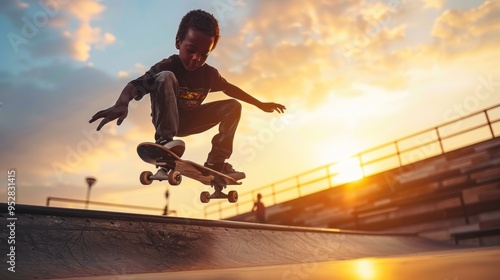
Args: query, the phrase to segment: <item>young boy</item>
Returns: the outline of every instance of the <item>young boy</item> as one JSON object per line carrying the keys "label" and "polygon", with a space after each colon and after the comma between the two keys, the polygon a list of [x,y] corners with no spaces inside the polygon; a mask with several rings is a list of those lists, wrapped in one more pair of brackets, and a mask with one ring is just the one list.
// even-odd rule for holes
{"label": "young boy", "polygon": [[[205,63],[209,55],[217,45],[220,35],[218,21],[210,14],[201,10],[194,10],[187,13],[181,20],[175,40],[175,46],[179,51],[179,55],[173,55],[157,63],[142,76],[129,82],[122,91],[116,103],[109,108],[98,112],[91,118],[90,123],[102,118],[97,128],[98,132],[107,123],[116,119],[119,126],[127,116],[129,103],[132,99],[139,100],[146,94],[150,94],[152,114],[152,120],[156,131],[155,136],[156,143],[165,146],[181,156],[185,150],[183,141],[172,138],[186,136],[203,132],[219,124],[219,133],[214,136],[211,142],[212,148],[208,156],[205,166],[228,175],[237,180],[243,179],[246,174],[235,170],[230,164],[225,162],[232,154],[234,135],[241,115],[241,105],[236,99],[246,102],[255,106],[266,112],[284,112],[285,106],[273,102],[265,103],[261,102],[236,86],[226,81],[215,68]],[[222,91],[233,99],[218,101],[202,104],[208,92]]]}

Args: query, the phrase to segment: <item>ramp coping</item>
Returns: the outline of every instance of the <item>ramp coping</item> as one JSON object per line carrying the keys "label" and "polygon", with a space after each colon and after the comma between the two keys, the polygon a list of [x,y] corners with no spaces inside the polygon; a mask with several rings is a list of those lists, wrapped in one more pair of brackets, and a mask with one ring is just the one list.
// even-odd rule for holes
{"label": "ramp coping", "polygon": [[[68,217],[100,219],[119,220],[162,223],[171,224],[183,224],[192,226],[215,227],[277,231],[311,232],[320,233],[333,233],[346,234],[369,235],[400,236],[418,236],[418,233],[404,232],[387,232],[381,231],[373,232],[367,231],[345,230],[330,228],[319,228],[265,224],[252,223],[220,220],[209,220],[190,218],[172,217],[120,212],[113,212],[97,210],[88,210],[67,208],[17,204],[15,207],[15,214],[41,215],[48,216]],[[8,213],[8,205],[5,203],[0,203],[0,214]]]}

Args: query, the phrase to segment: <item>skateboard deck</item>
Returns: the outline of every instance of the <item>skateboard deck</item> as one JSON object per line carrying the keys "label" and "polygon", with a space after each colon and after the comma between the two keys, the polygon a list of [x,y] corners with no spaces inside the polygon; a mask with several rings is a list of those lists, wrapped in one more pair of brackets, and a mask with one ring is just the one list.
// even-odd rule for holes
{"label": "skateboard deck", "polygon": [[187,160],[181,158],[167,148],[157,144],[148,142],[144,142],[137,146],[137,152],[139,156],[143,161],[161,168],[154,174],[149,171],[142,172],[140,178],[141,183],[145,185],[149,185],[155,180],[161,181],[166,180],[172,185],[180,185],[183,176],[196,180],[205,185],[210,185],[216,189],[215,193],[211,195],[207,192],[203,192],[200,197],[203,202],[207,202],[212,198],[228,198],[230,202],[236,202],[238,194],[234,191],[229,192],[230,197],[221,191],[228,185],[241,185],[241,183],[229,176],[206,167],[200,164]]}

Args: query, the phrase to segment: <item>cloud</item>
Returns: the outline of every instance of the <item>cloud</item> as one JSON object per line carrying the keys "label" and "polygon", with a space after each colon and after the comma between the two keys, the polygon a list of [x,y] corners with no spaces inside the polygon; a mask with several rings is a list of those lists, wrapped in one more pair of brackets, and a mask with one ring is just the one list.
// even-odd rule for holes
{"label": "cloud", "polygon": [[118,72],[117,76],[120,78],[126,78],[130,77],[130,74],[126,71],[121,70],[121,71]]}
{"label": "cloud", "polygon": [[117,74],[118,77],[121,78],[128,78],[132,76],[133,75],[140,76],[144,74],[148,69],[146,66],[140,63],[135,63],[133,68],[128,70],[120,70]]}
{"label": "cloud", "polygon": [[498,16],[500,13],[500,2],[496,1],[487,1],[476,8],[464,11],[454,10],[446,10],[435,22],[432,31],[432,36],[437,39],[439,44],[443,49],[443,51],[454,52],[467,50],[485,44],[497,44],[500,40],[500,19]]}
{"label": "cloud", "polygon": [[134,64],[135,71],[137,74],[141,74],[141,75],[147,71],[149,69],[146,66],[140,63],[135,63],[137,64]]}
{"label": "cloud", "polygon": [[85,1],[81,0],[72,2],[67,6],[67,10],[72,17],[80,20],[80,26],[73,32],[69,32],[69,37],[73,41],[72,48],[73,46],[72,57],[75,59],[81,61],[87,61],[89,58],[89,52],[94,44],[98,49],[103,49],[108,45],[114,43],[116,39],[114,35],[107,32],[103,33],[101,29],[97,27],[93,27],[91,24],[92,20],[98,17],[105,9],[105,7],[99,3],[94,1]]}
{"label": "cloud", "polygon": [[[285,4],[278,1],[263,1],[254,4],[247,18],[241,21],[241,30],[236,34],[226,34],[215,53],[215,59],[222,73],[231,81],[252,92],[264,100],[291,101],[290,96],[302,96],[302,105],[310,109],[320,106],[331,94],[341,96],[360,93],[351,88],[357,84],[368,84],[396,93],[406,89],[413,78],[413,69],[427,68],[437,61],[443,62],[462,61],[479,56],[479,51],[494,52],[494,46],[498,45],[500,33],[500,1],[487,1],[478,7],[463,11],[453,10],[444,11],[429,30],[419,30],[423,35],[430,34],[430,40],[422,39],[415,44],[407,39],[415,34],[407,34],[412,26],[408,19],[418,15],[431,18],[431,13],[427,11],[410,9],[404,1],[345,1],[342,5],[329,1],[289,1]],[[217,52],[228,53],[237,48],[242,50],[235,57],[220,57]],[[427,5],[437,8],[440,2],[427,1]]]}
{"label": "cloud", "polygon": [[[37,68],[14,75],[9,80],[0,80],[0,86],[4,89],[0,94],[0,99],[4,103],[0,111],[0,130],[8,132],[0,134],[0,154],[2,154],[2,169],[15,167],[22,170],[24,181],[29,182],[39,174],[52,183],[62,183],[54,170],[54,163],[68,174],[75,172],[86,157],[103,149],[115,150],[109,144],[111,140],[117,137],[109,131],[101,142],[93,132],[95,127],[89,125],[88,121],[95,112],[113,103],[122,85],[119,81],[94,68],[85,67],[81,68],[75,68],[66,64],[56,63],[50,65]],[[24,80],[23,77],[32,77]]]}
{"label": "cloud", "polygon": [[1,1],[0,4],[0,14],[2,14],[9,19],[9,21],[13,23],[14,24],[19,22],[18,20],[22,18],[23,16],[24,10],[25,10],[30,6],[26,3],[19,0],[15,0],[13,1]]}
{"label": "cloud", "polygon": [[435,9],[439,10],[444,6],[445,0],[422,0],[422,1],[424,4],[424,9]]}
{"label": "cloud", "polygon": [[113,34],[109,33],[106,32],[103,37],[102,43],[103,45],[104,46],[113,44],[116,40],[116,38]]}
{"label": "cloud", "polygon": [[[391,2],[342,1],[342,3],[331,1],[262,1],[254,4],[246,19],[242,20],[240,32],[233,34],[226,34],[215,53],[218,64],[227,78],[265,100],[286,102],[292,96],[300,96],[308,109],[321,105],[330,94],[341,95],[352,94],[352,85],[357,82],[371,83],[393,89],[405,87],[406,75],[389,76],[380,73],[391,70],[381,65],[371,68],[375,61],[380,60],[396,44],[405,39],[406,25],[395,25],[400,6]],[[229,53],[236,48],[241,49],[234,58],[219,58],[217,53]],[[365,75],[356,74],[351,64],[362,67]],[[228,68],[231,73],[225,74]],[[360,82],[361,77],[366,80]]]}
{"label": "cloud", "polygon": [[101,28],[94,26],[93,22],[101,15],[105,8],[98,0],[83,0],[65,1],[57,0],[39,1],[32,0],[28,1],[6,1],[2,2],[3,8],[0,13],[6,15],[12,28],[8,35],[11,48],[14,54],[26,54],[34,58],[70,57],[78,61],[88,61],[92,48],[103,49],[107,46],[114,43],[116,39],[114,35],[108,32],[104,32]]}

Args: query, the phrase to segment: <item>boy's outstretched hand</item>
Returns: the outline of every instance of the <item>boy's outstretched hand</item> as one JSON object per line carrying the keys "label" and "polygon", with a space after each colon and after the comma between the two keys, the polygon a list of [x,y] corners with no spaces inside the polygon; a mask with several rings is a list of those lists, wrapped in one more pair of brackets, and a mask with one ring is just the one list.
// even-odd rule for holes
{"label": "boy's outstretched hand", "polygon": [[283,105],[271,102],[267,102],[269,103],[260,103],[262,104],[258,107],[262,110],[266,112],[272,112],[276,111],[279,113],[284,113],[284,112],[286,109],[287,108]]}
{"label": "boy's outstretched hand", "polygon": [[127,116],[128,114],[128,106],[126,105],[117,105],[115,104],[109,108],[98,112],[89,120],[89,124],[95,121],[100,118],[103,118],[99,124],[97,128],[97,132],[98,131],[107,123],[116,119],[118,119],[117,124],[118,125],[120,125]]}

